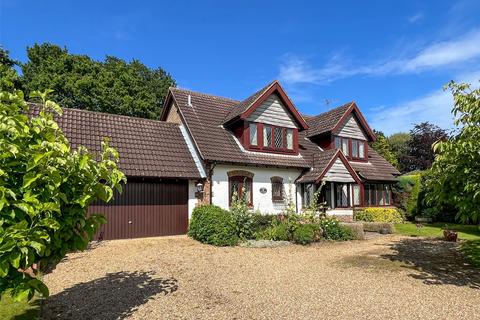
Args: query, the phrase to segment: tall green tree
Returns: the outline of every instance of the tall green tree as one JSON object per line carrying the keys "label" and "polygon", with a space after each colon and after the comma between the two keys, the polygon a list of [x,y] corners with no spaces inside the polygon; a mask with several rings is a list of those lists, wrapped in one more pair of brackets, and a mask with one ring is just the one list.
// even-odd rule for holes
{"label": "tall green tree", "polygon": [[389,143],[388,139],[386,137],[383,132],[374,129],[374,135],[375,133],[377,140],[373,143],[371,143],[371,147],[376,151],[384,158],[394,166],[394,167],[398,167],[398,161],[396,155],[393,150]]}
{"label": "tall green tree", "polygon": [[18,66],[18,62],[10,58],[8,51],[1,47],[0,48],[0,90],[12,92],[15,89],[21,89],[20,77],[15,69],[15,66]]}
{"label": "tall green tree", "polygon": [[159,117],[164,99],[170,86],[175,86],[175,82],[171,76],[161,68],[151,69],[136,59],[130,62],[108,55],[104,61],[96,61],[85,55],[70,54],[67,49],[49,43],[45,43],[27,48],[28,60],[22,67],[23,76],[22,81],[27,94],[33,91],[49,88],[54,90],[51,98],[64,107],[77,108],[124,115],[155,119]]}
{"label": "tall green tree", "polygon": [[398,169],[403,173],[405,169],[405,165],[401,161],[403,155],[407,154],[408,152],[408,144],[411,138],[410,133],[404,132],[400,132],[390,135],[387,139],[389,144],[392,150],[393,151],[398,162]]}
{"label": "tall green tree", "polygon": [[407,143],[407,152],[399,157],[405,172],[409,172],[417,170],[425,170],[430,168],[434,159],[434,153],[432,147],[435,142],[442,140],[447,139],[448,135],[446,131],[435,125],[428,122],[417,124],[410,130],[410,138]]}
{"label": "tall green tree", "polygon": [[458,133],[445,141],[439,141],[433,146],[436,156],[427,181],[427,200],[436,205],[448,204],[454,206],[458,210],[457,219],[463,222],[480,222],[480,88],[472,89],[469,84],[462,83],[458,84],[452,81],[445,88],[451,90],[454,98],[454,105],[452,111],[454,115]]}
{"label": "tall green tree", "polygon": [[105,222],[105,217],[98,215],[85,215],[89,204],[98,199],[108,202],[112,198],[114,188],[121,190],[120,185],[125,179],[123,173],[117,169],[118,153],[103,142],[103,151],[99,156],[99,160],[85,149],[71,150],[67,140],[53,118],[53,112],[61,113],[61,108],[51,100],[47,100],[46,95],[35,92],[31,95],[42,98],[43,106],[38,116],[27,117],[27,104],[24,100],[22,91],[18,90],[14,92],[0,91],[0,298],[4,292],[9,292],[16,300],[31,299],[36,291],[48,297],[48,289],[42,281],[41,273],[56,264],[69,252],[86,249],[88,243],[101,224]]}

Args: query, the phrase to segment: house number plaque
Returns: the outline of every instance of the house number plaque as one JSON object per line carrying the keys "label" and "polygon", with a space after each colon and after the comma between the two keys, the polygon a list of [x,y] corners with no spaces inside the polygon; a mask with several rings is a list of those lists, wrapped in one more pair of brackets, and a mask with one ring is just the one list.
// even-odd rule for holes
{"label": "house number plaque", "polygon": [[267,189],[265,187],[261,187],[263,188],[260,188],[260,193],[262,194],[266,194],[267,193]]}

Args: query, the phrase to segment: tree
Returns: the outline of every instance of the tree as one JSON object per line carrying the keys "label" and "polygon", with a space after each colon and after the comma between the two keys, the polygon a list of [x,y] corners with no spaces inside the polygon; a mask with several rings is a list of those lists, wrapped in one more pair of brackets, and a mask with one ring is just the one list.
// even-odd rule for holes
{"label": "tree", "polygon": [[15,89],[20,89],[21,87],[20,78],[16,70],[15,71],[15,66],[18,65],[18,62],[10,58],[8,51],[0,47],[0,90],[12,92]]}
{"label": "tree", "polygon": [[415,124],[413,129],[409,131],[411,137],[407,144],[407,153],[400,156],[400,161],[405,172],[409,172],[417,170],[425,170],[431,167],[434,159],[434,153],[432,147],[434,143],[440,140],[446,139],[448,136],[445,130],[442,129],[435,125],[428,122],[424,122],[419,124]]}
{"label": "tree", "polygon": [[41,274],[58,263],[67,253],[77,250],[84,250],[96,231],[105,220],[103,216],[94,214],[87,217],[86,212],[88,205],[98,199],[108,202],[112,197],[114,188],[121,190],[120,184],[125,181],[124,174],[117,169],[118,153],[104,142],[99,161],[84,148],[72,151],[65,137],[53,118],[52,112],[61,113],[61,109],[57,104],[46,98],[46,93],[32,92],[32,97],[41,97],[43,106],[38,116],[30,118],[26,115],[28,106],[24,99],[22,90],[13,92],[0,92],[0,266],[0,295],[7,291],[17,300],[33,298],[35,290],[48,297],[48,289],[41,280]]}
{"label": "tree", "polygon": [[384,158],[389,162],[395,167],[398,167],[398,162],[396,156],[383,132],[375,130],[374,129],[374,134],[375,134],[377,138],[375,142],[371,143],[371,147],[376,151]]}
{"label": "tree", "polygon": [[402,162],[401,160],[403,155],[407,154],[408,150],[408,144],[410,140],[411,137],[409,133],[403,132],[399,132],[393,134],[387,138],[389,144],[392,150],[393,151],[398,162],[398,168],[402,173],[404,170],[405,166]]}
{"label": "tree", "polygon": [[455,117],[455,123],[457,127],[457,134],[444,141],[435,142],[434,149],[436,156],[427,181],[427,201],[436,205],[448,204],[453,206],[458,210],[457,219],[465,223],[469,222],[480,223],[480,88],[472,89],[470,85],[464,83],[458,84],[452,81],[444,89],[451,89],[454,99],[454,105],[452,111]]}
{"label": "tree", "polygon": [[170,86],[175,86],[175,82],[170,75],[160,68],[154,69],[149,68],[137,60],[128,63],[121,59],[107,55],[105,61],[95,61],[85,55],[75,55],[55,45],[45,43],[27,48],[28,62],[22,65],[23,76],[22,80],[27,93],[37,90],[53,89],[54,93],[51,98],[64,107],[77,108],[110,113],[155,119],[159,117],[164,99]]}

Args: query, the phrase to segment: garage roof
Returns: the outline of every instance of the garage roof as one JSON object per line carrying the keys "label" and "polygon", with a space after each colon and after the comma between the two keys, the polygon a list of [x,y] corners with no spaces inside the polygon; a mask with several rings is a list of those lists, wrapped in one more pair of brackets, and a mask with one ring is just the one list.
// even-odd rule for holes
{"label": "garage roof", "polygon": [[[101,151],[101,143],[105,137],[109,137],[110,145],[118,151],[120,156],[119,167],[127,176],[136,177],[179,178],[200,178],[200,175],[178,125],[170,123],[140,118],[88,111],[77,109],[63,108],[63,116],[55,115],[55,119],[71,144],[72,149],[76,149],[80,145],[84,146],[91,152],[98,155]],[[30,114],[37,115],[40,109],[40,104],[30,104]]]}

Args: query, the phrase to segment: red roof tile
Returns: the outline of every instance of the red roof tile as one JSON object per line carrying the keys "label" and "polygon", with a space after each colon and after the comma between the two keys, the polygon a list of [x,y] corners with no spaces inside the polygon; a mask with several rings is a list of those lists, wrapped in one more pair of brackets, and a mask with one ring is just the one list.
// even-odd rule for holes
{"label": "red roof tile", "polygon": [[[178,125],[170,123],[146,119],[95,112],[76,109],[63,108],[63,116],[56,115],[55,119],[74,149],[81,145],[86,147],[90,152],[98,155],[101,151],[101,143],[105,137],[109,137],[110,145],[118,151],[120,156],[119,167],[127,176],[144,177],[175,178],[201,178],[199,173]],[[38,114],[39,106],[31,103],[30,114]]]}

